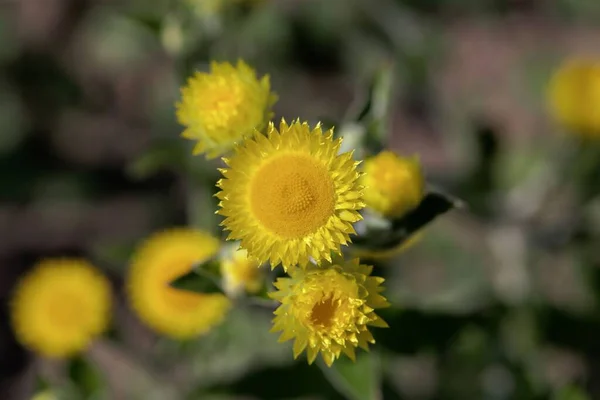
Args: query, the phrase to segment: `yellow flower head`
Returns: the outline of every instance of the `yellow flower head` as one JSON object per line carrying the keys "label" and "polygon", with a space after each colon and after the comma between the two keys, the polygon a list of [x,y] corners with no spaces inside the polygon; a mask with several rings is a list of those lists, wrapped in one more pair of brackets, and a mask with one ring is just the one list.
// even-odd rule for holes
{"label": "yellow flower head", "polygon": [[34,394],[34,396],[29,400],[59,400],[59,397],[53,392],[49,390],[44,390],[46,391],[41,391]]}
{"label": "yellow flower head", "polygon": [[161,334],[177,339],[187,339],[203,334],[222,321],[230,306],[229,300],[223,294],[200,294],[176,289],[170,286],[170,282],[190,271],[194,264],[202,262],[214,256],[219,251],[219,241],[206,232],[183,228],[176,228],[157,233],[146,240],[137,250],[132,260],[128,278],[128,294],[134,310],[146,324]]}
{"label": "yellow flower head", "polygon": [[182,96],[181,102],[176,105],[178,121],[186,127],[182,135],[185,138],[198,141],[194,149],[194,154],[206,153],[208,158],[214,158],[227,152],[238,142],[253,134],[255,128],[261,130],[272,115],[271,108],[276,100],[276,96],[270,92],[269,76],[264,76],[261,80],[257,79],[255,71],[242,61],[238,61],[235,67],[228,63],[211,62],[211,73],[197,72],[181,90]]}
{"label": "yellow flower head", "polygon": [[381,286],[383,278],[370,276],[373,267],[360,264],[358,258],[345,262],[341,259],[323,268],[312,265],[306,269],[292,268],[289,278],[280,278],[275,282],[276,292],[270,293],[270,297],[282,303],[275,312],[273,332],[282,331],[279,342],[294,339],[293,352],[295,359],[306,349],[309,365],[314,361],[319,352],[328,366],[343,353],[353,360],[355,359],[355,350],[358,346],[368,351],[368,344],[376,342],[367,327],[387,327],[386,323],[375,313],[374,309],[390,306],[385,298],[379,294],[384,290]]}
{"label": "yellow flower head", "polygon": [[110,312],[111,292],[109,282],[89,262],[79,259],[59,258],[42,260],[22,280],[17,286],[11,305],[11,315],[12,323],[17,339],[23,344],[41,355],[53,358],[62,358],[71,356],[83,350],[98,336],[104,331],[108,324]]}
{"label": "yellow flower head", "polygon": [[584,60],[570,60],[560,67],[550,81],[548,93],[550,110],[556,120],[574,133],[589,138],[600,138],[600,61]]}
{"label": "yellow flower head", "polygon": [[253,259],[248,257],[246,249],[238,249],[227,255],[221,262],[221,272],[224,282],[225,291],[229,294],[234,295],[244,291],[251,293],[257,293],[262,288],[264,277],[264,272],[260,267],[260,263]]}
{"label": "yellow flower head", "polygon": [[365,187],[364,199],[367,206],[387,217],[400,217],[417,206],[423,198],[425,190],[425,182],[418,158],[403,158],[390,151],[384,151],[366,160],[364,167],[365,174],[360,181]]}
{"label": "yellow flower head", "polygon": [[331,260],[331,251],[339,254],[341,245],[346,245],[350,240],[349,235],[355,233],[352,224],[362,218],[357,211],[365,206],[362,200],[362,188],[358,182],[360,174],[350,152],[338,155],[341,139],[334,139],[332,130],[323,133],[319,124],[312,131],[306,123],[295,122],[289,125],[282,120],[279,131],[270,123],[267,137],[258,133],[236,148],[236,154],[230,159],[224,159],[230,168],[221,170],[224,176],[217,184],[222,190],[216,195],[221,201],[218,213],[226,217],[222,224],[230,233],[228,239],[241,240],[241,248],[247,249],[250,256],[261,262],[270,261],[272,269],[281,262],[284,268],[298,264],[305,267],[311,257],[318,263],[324,259]]}

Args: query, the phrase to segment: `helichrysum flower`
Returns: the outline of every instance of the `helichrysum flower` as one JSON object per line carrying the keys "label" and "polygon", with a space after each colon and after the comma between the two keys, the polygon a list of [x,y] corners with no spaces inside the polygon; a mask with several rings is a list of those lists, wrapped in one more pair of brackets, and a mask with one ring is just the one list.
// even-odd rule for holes
{"label": "helichrysum flower", "polygon": [[46,391],[41,391],[34,394],[32,398],[29,400],[59,400],[59,397],[53,391],[49,390],[44,390]]}
{"label": "helichrysum flower", "polygon": [[229,294],[236,295],[243,292],[256,293],[262,288],[264,279],[264,270],[260,268],[260,263],[253,259],[248,257],[247,251],[243,249],[239,249],[231,252],[225,256],[221,262],[221,274],[223,278],[225,291]]}
{"label": "helichrysum flower", "polygon": [[12,324],[17,338],[23,345],[44,356],[54,358],[62,358],[71,356],[83,350],[106,329],[109,320],[111,303],[111,292],[109,282],[89,263],[83,259],[58,258],[42,260],[22,279],[15,290],[11,305],[11,314]]}
{"label": "helichrysum flower", "polygon": [[589,138],[600,137],[600,61],[586,60],[570,60],[560,67],[550,81],[548,93],[550,111],[556,120],[574,133]]}
{"label": "helichrysum flower", "polygon": [[188,80],[187,85],[181,89],[182,97],[181,101],[177,105],[177,117],[180,123],[186,127],[182,135],[185,138],[198,141],[194,149],[194,154],[205,153],[208,158],[213,158],[229,151],[236,143],[253,134],[255,128],[261,130],[272,116],[271,108],[277,98],[270,90],[269,76],[265,76],[258,81],[255,71],[242,61],[238,61],[236,66],[226,63],[211,62],[211,73],[198,72]]}
{"label": "helichrysum flower", "polygon": [[384,151],[366,160],[364,166],[365,173],[360,181],[365,187],[364,199],[367,206],[387,217],[400,217],[417,206],[423,198],[425,190],[425,181],[419,161],[415,158],[403,158],[390,151]]}
{"label": "helichrysum flower", "polygon": [[276,292],[270,293],[271,297],[281,303],[275,312],[273,332],[282,331],[279,341],[294,339],[293,352],[295,359],[306,349],[308,362],[312,363],[320,352],[325,362],[329,367],[342,353],[355,360],[355,349],[359,347],[368,350],[368,343],[374,343],[374,339],[369,330],[369,326],[380,327],[387,327],[386,323],[375,313],[374,309],[386,307],[390,305],[381,294],[383,278],[370,276],[373,267],[360,264],[358,258],[344,262],[340,259],[322,267],[311,265],[305,269],[296,268],[290,269],[290,278],[280,278],[275,282]]}
{"label": "helichrysum flower", "polygon": [[218,213],[226,217],[222,223],[230,233],[228,239],[241,240],[241,247],[260,262],[270,261],[273,268],[281,262],[284,268],[295,265],[305,266],[311,257],[318,263],[324,259],[331,260],[331,252],[340,254],[340,247],[350,241],[349,235],[355,233],[352,224],[361,218],[358,210],[364,207],[362,186],[358,183],[360,174],[350,152],[338,155],[341,139],[334,139],[332,130],[323,132],[319,124],[313,130],[305,123],[295,122],[290,125],[282,120],[279,131],[270,123],[267,136],[258,133],[236,148],[235,154],[229,159],[224,159],[229,168],[220,170],[224,176],[217,184],[222,190],[216,195],[221,201]]}
{"label": "helichrysum flower", "polygon": [[141,244],[134,254],[127,280],[128,293],[132,306],[142,321],[159,333],[177,339],[188,339],[205,333],[222,321],[230,307],[230,301],[222,294],[204,294],[175,289],[169,285],[175,279],[189,272],[195,264],[205,261],[218,253],[220,243],[218,239],[205,232],[186,228],[176,228],[154,234]]}

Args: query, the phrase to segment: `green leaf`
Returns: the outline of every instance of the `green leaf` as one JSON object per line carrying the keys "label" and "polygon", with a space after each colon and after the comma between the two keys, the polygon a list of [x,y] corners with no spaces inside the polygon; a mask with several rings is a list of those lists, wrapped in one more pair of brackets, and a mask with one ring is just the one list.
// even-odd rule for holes
{"label": "green leaf", "polygon": [[577,386],[573,385],[568,385],[561,389],[553,396],[554,400],[589,400],[592,398],[585,393],[582,389]]}
{"label": "green leaf", "polygon": [[443,193],[431,191],[427,194],[416,208],[402,217],[391,221],[391,225],[385,228],[368,230],[366,234],[353,238],[353,244],[358,247],[366,248],[376,251],[383,251],[393,249],[399,246],[407,240],[415,233],[423,228],[439,216],[455,208],[463,207],[463,202],[455,198]]}
{"label": "green leaf", "polygon": [[381,383],[381,377],[380,360],[376,353],[360,353],[355,362],[346,357],[342,357],[334,362],[333,366],[327,367],[324,363],[319,362],[319,366],[330,383],[339,393],[352,400],[374,400],[381,399],[380,387]]}
{"label": "green leaf", "polygon": [[187,165],[187,149],[182,140],[157,140],[151,147],[127,167],[127,172],[133,179],[145,179],[153,175],[162,170],[169,169],[185,170]]}
{"label": "green leaf", "polygon": [[[369,85],[369,88],[363,98],[356,102],[350,109],[347,114],[345,125],[349,125],[357,123],[363,127],[364,132],[357,136],[370,153],[377,153],[383,150],[386,146],[387,134],[389,130],[389,120],[390,102],[393,92],[393,70],[394,68],[392,64],[385,64],[377,71]],[[355,148],[359,148],[362,146],[356,145]]]}
{"label": "green leaf", "polygon": [[223,289],[220,283],[220,279],[216,271],[220,265],[214,260],[210,260],[194,267],[191,271],[184,275],[179,277],[170,283],[171,286],[178,289],[199,293],[223,293]]}
{"label": "green leaf", "polygon": [[104,381],[100,374],[100,371],[91,363],[83,357],[79,356],[70,360],[68,366],[68,374],[71,380],[75,385],[80,393],[82,399],[89,399],[87,400],[104,398],[105,394],[105,386]]}

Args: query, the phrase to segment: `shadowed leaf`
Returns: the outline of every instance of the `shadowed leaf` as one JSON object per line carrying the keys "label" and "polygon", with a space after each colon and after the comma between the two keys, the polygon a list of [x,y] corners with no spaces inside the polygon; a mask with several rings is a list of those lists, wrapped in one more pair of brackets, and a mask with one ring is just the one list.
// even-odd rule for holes
{"label": "shadowed leaf", "polygon": [[433,191],[428,193],[417,207],[412,211],[400,218],[391,221],[391,226],[380,229],[371,229],[366,234],[352,239],[355,246],[377,251],[387,250],[395,248],[407,240],[415,233],[423,228],[439,216],[455,208],[463,207],[463,202],[448,195]]}

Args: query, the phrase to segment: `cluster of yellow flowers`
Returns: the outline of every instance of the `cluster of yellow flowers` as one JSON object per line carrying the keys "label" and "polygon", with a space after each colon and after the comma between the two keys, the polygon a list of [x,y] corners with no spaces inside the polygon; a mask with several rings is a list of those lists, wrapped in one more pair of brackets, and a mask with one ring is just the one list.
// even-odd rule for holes
{"label": "cluster of yellow flowers", "polygon": [[[287,276],[273,282],[276,290],[268,295],[280,304],[275,312],[273,331],[281,333],[280,341],[294,339],[293,353],[296,358],[306,349],[309,364],[320,354],[329,367],[342,353],[354,360],[356,347],[365,349],[375,341],[368,328],[388,326],[374,311],[390,305],[381,294],[383,278],[371,276],[372,267],[360,263],[358,258],[344,259],[341,247],[348,245],[355,232],[353,224],[363,218],[359,212],[366,206],[385,216],[397,217],[416,207],[424,196],[424,182],[418,160],[405,159],[387,151],[368,159],[362,171],[352,152],[340,154],[341,138],[335,138],[332,129],[324,130],[320,124],[312,127],[298,119],[289,125],[283,119],[277,128],[270,120],[276,97],[271,90],[268,76],[258,79],[253,69],[240,60],[236,66],[226,63],[212,63],[210,73],[196,73],[182,90],[182,100],[177,105],[177,117],[186,128],[182,136],[197,141],[193,153],[205,153],[208,158],[223,156],[222,178],[218,183],[219,214],[224,217],[222,224],[239,246],[223,246],[220,240],[207,232],[181,227],[158,232],[141,242],[133,254],[126,278],[126,293],[133,310],[146,325],[161,334],[180,340],[193,338],[205,333],[224,320],[234,298],[241,293],[256,293],[262,289],[265,278],[261,266],[268,263],[275,269],[280,263]],[[83,350],[107,328],[110,319],[111,291],[109,281],[84,259],[43,259],[21,281],[14,292],[11,313],[17,338],[32,350],[49,357],[67,357]],[[218,258],[225,293],[198,293],[174,288],[170,284],[199,264]]]}
{"label": "cluster of yellow flowers", "polygon": [[367,326],[386,327],[385,322],[375,314],[375,310],[389,305],[381,294],[383,278],[371,276],[372,267],[360,264],[358,259],[343,260],[341,247],[351,242],[350,236],[356,233],[352,224],[363,218],[359,212],[366,205],[386,216],[398,216],[414,208],[423,199],[424,183],[418,162],[413,159],[403,159],[390,152],[383,152],[367,162],[363,173],[351,152],[340,154],[341,138],[334,138],[333,129],[324,130],[320,124],[312,127],[298,119],[289,125],[283,119],[277,128],[273,122],[265,123],[272,114],[271,107],[276,97],[270,91],[268,76],[258,80],[254,71],[240,60],[235,68],[229,64],[212,63],[210,73],[197,73],[182,90],[182,100],[177,106],[178,119],[186,128],[183,137],[198,140],[194,153],[205,152],[209,158],[230,153],[222,159],[226,167],[219,170],[224,177],[218,182],[219,214],[225,217],[221,225],[229,232],[227,239],[239,241],[240,247],[258,265],[269,263],[273,269],[280,264],[289,277],[276,279],[274,292],[269,295],[281,304],[275,312],[273,331],[282,331],[280,341],[294,339],[294,357],[306,350],[311,364],[320,352],[327,365],[331,365],[342,353],[354,360],[356,347],[368,349],[368,343],[375,342]]}

